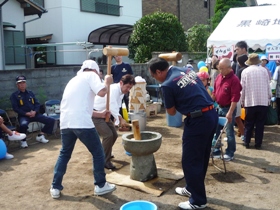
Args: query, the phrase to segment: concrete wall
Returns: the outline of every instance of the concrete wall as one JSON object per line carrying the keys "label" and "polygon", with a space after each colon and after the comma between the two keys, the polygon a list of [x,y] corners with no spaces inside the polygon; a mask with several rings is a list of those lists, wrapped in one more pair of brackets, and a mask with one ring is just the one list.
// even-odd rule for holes
{"label": "concrete wall", "polygon": [[[39,100],[42,105],[45,100],[52,99],[61,99],[65,87],[69,80],[75,76],[77,71],[80,69],[80,66],[74,66],[72,67],[66,67],[46,68],[28,69],[4,70],[0,70],[0,80],[1,84],[0,99],[0,109],[5,109],[11,107],[10,103],[9,98],[12,93],[17,90],[15,82],[15,78],[19,75],[25,75],[27,79],[27,89],[32,90],[36,96]],[[148,84],[155,84],[155,80],[154,80],[149,76],[149,72],[147,70],[147,64],[136,64],[132,66],[135,76],[141,76],[146,79]],[[100,68],[104,70],[105,74],[107,71],[107,66],[103,65],[100,65]]]}

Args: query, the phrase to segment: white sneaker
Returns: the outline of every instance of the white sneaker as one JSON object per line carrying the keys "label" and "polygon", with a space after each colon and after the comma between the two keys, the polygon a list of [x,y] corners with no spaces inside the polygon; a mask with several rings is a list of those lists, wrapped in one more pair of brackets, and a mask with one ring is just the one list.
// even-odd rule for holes
{"label": "white sneaker", "polygon": [[101,188],[100,187],[96,185],[95,188],[95,195],[101,195],[109,193],[115,190],[116,188],[117,187],[113,184],[109,184],[107,181],[104,186]]}
{"label": "white sneaker", "polygon": [[13,159],[14,157],[12,154],[6,153],[6,155],[4,159],[10,160],[8,159]]}
{"label": "white sneaker", "polygon": [[180,195],[190,197],[191,195],[191,194],[185,187],[181,188],[183,187],[177,187],[175,190],[176,193]]}
{"label": "white sneaker", "polygon": [[17,131],[12,131],[13,135],[12,133],[12,136],[8,135],[8,139],[11,141],[22,140],[26,138],[26,134],[22,133],[18,133]]}
{"label": "white sneaker", "polygon": [[55,189],[52,187],[51,186],[50,193],[52,197],[52,198],[56,199],[60,197],[61,191],[57,189]]}
{"label": "white sneaker", "polygon": [[197,205],[191,204],[188,200],[187,202],[183,202],[179,203],[179,204],[178,206],[182,209],[201,209],[206,208],[207,204],[201,205]]}
{"label": "white sneaker", "polygon": [[234,156],[230,156],[226,154],[223,156],[223,157],[225,161],[230,161],[234,159]]}
{"label": "white sneaker", "polygon": [[36,136],[36,141],[43,143],[47,143],[50,141],[44,138],[46,137],[43,135],[39,136]]}
{"label": "white sneaker", "polygon": [[27,142],[25,141],[21,141],[21,148],[27,148],[28,146]]}

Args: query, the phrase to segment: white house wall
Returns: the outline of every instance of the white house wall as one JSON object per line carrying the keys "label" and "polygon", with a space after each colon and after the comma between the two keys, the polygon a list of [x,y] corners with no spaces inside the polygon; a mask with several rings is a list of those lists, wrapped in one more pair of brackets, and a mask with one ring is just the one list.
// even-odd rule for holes
{"label": "white house wall", "polygon": [[23,29],[24,12],[22,8],[20,7],[20,3],[15,0],[9,0],[8,2],[3,5],[2,10],[3,18],[3,22],[9,22],[17,26],[15,27],[17,28],[6,28],[3,30],[13,30],[22,31]]}
{"label": "white house wall", "polygon": [[[15,0],[8,0],[2,7],[2,14],[3,22],[9,22],[17,26],[15,27],[17,28],[10,28],[12,27],[4,28],[4,30],[14,30],[21,31],[23,30],[24,12],[19,3]],[[5,68],[6,70],[19,68],[25,68],[25,65],[18,65],[14,66],[10,65],[5,65]],[[0,51],[0,66],[2,66],[4,65],[4,61],[2,53],[1,49]],[[0,43],[0,49],[3,47],[1,41]]]}
{"label": "white house wall", "polygon": [[[104,15],[95,13],[83,12],[80,9],[80,0],[45,0],[45,7],[48,11],[47,13],[43,14],[41,18],[26,25],[26,30],[27,36],[30,36],[46,34],[54,34],[50,42],[55,43],[83,42],[87,41],[89,33],[94,30],[103,26],[114,24],[127,24],[134,25],[142,16],[142,0],[120,0],[121,11],[119,16]],[[58,46],[57,50],[68,52],[57,52],[57,64],[64,64],[68,65],[75,64],[80,64],[88,57],[88,52],[73,52],[73,51],[82,49],[84,47],[72,45],[73,46]],[[37,16],[26,17],[29,19],[33,19]],[[96,54],[97,58],[101,52]]]}

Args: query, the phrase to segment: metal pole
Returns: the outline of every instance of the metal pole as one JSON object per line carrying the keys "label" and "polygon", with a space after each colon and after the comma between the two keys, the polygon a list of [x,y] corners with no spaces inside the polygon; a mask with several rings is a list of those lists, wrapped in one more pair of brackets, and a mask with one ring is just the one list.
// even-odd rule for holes
{"label": "metal pole", "polygon": [[5,70],[5,57],[4,42],[3,22],[2,13],[2,6],[7,2],[9,1],[7,0],[6,0],[0,4],[0,37],[1,46],[0,61],[1,59],[0,64],[0,70]]}
{"label": "metal pole", "polygon": [[[33,60],[33,56],[31,56],[33,55],[29,56],[28,48],[25,48],[25,58],[26,68],[30,68],[34,65],[31,65],[33,61],[31,60]],[[23,22],[24,40],[24,45],[26,45],[26,23],[28,23],[34,21],[38,19],[40,19],[42,14],[40,13],[39,15],[38,13],[38,17],[27,21]],[[31,52],[33,51],[32,49]],[[31,59],[28,59],[29,58]]]}

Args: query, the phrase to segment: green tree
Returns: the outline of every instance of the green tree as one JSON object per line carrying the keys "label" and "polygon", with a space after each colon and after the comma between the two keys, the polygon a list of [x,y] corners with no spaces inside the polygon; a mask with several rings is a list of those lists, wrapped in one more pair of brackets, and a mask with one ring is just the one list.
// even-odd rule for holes
{"label": "green tree", "polygon": [[128,46],[130,54],[129,53],[129,58],[134,60],[137,63],[142,63],[146,62],[151,59],[153,51],[164,51],[168,52],[175,51],[186,51],[187,47],[186,40],[186,36],[182,25],[176,16],[170,13],[166,13],[158,11],[151,14],[147,15],[143,17],[134,25],[132,34],[131,34]]}
{"label": "green tree", "polygon": [[191,52],[206,52],[207,50],[206,43],[209,36],[210,36],[209,25],[199,24],[196,23],[194,26],[189,29],[188,28],[187,43],[188,51]]}
{"label": "green tree", "polygon": [[216,3],[214,11],[215,11],[215,15],[213,16],[211,20],[212,26],[212,30],[214,30],[215,29],[226,14],[230,8],[241,7],[245,7],[248,5],[244,2],[247,0],[216,0]]}

